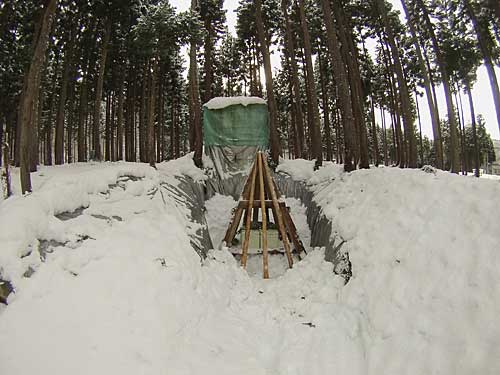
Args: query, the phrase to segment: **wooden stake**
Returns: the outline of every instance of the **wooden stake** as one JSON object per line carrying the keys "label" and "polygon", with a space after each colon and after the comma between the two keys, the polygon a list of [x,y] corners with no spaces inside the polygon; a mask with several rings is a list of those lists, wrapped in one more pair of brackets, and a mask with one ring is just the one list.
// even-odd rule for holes
{"label": "wooden stake", "polygon": [[290,246],[287,235],[284,225],[280,206],[277,197],[274,184],[266,161],[262,159],[263,163],[269,190],[271,197],[274,209],[277,213],[277,220],[278,228],[280,232],[285,249],[286,254],[288,260],[289,268],[293,268],[293,258],[292,258]]}
{"label": "wooden stake", "polygon": [[[248,203],[248,199],[251,182],[251,177],[253,172],[256,167],[255,162],[252,167],[248,178],[245,184],[242,194],[240,198],[240,203],[237,207],[233,214],[230,224],[223,240],[225,241],[227,246],[230,247],[235,236],[241,220],[243,214],[243,210],[247,207]],[[244,205],[240,204],[245,201]],[[246,199],[242,201],[241,198]]]}
{"label": "wooden stake", "polygon": [[245,233],[245,237],[243,242],[242,251],[241,264],[243,268],[246,268],[250,235],[251,219],[251,215],[253,204],[255,188],[255,182],[257,170],[257,161],[252,170],[251,175],[249,179],[250,183],[250,192],[246,214]]}
{"label": "wooden stake", "polygon": [[227,231],[223,240],[226,244],[226,246],[230,247],[235,236],[240,222],[242,217],[244,207],[240,207],[239,205],[236,209]]}
{"label": "wooden stake", "polygon": [[269,276],[268,256],[267,239],[267,222],[265,202],[264,178],[263,157],[261,151],[257,155],[259,174],[259,180],[260,194],[262,217],[262,240],[263,262],[263,278],[268,280]]}
{"label": "wooden stake", "polygon": [[294,245],[296,251],[300,259],[300,255],[302,251],[307,254],[305,249],[297,233],[297,230],[288,210],[285,203],[280,203],[281,208],[283,213],[284,221],[287,231]]}

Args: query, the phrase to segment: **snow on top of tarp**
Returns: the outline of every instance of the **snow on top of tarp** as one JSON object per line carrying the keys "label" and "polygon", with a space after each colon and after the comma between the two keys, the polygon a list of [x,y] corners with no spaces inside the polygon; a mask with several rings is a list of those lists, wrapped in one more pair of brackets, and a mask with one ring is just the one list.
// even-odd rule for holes
{"label": "snow on top of tarp", "polygon": [[235,96],[237,97],[216,97],[210,100],[203,105],[208,109],[214,110],[217,109],[222,109],[232,105],[240,105],[247,106],[253,104],[267,104],[266,100],[258,97]]}

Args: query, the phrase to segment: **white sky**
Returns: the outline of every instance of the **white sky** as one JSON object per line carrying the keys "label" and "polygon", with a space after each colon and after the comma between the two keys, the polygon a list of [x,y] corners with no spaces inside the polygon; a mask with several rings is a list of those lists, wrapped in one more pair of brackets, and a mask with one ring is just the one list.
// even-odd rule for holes
{"label": "white sky", "polygon": [[[485,66],[481,66],[477,72],[478,80],[472,89],[476,115],[481,114],[485,118],[486,126],[488,131],[494,139],[500,139],[500,135],[491,91],[488,77]],[[432,138],[432,129],[426,96],[419,98],[419,104],[422,123],[422,132],[430,138]],[[236,17],[235,11],[238,5],[239,0],[225,0],[224,7],[227,11],[226,15],[230,32],[235,33]],[[446,105],[442,86],[437,87],[439,112],[442,119],[447,114]],[[171,0],[172,5],[176,7],[180,12],[189,9],[191,0]],[[470,123],[470,114],[467,97],[462,95],[465,123]],[[388,0],[393,4],[395,8],[400,10],[401,16],[404,22],[403,11],[399,0]],[[277,67],[280,63],[280,56],[276,53],[271,56],[273,66]],[[500,78],[500,68],[496,67],[497,78]],[[376,111],[376,117],[380,122],[379,111]],[[420,92],[425,92],[422,88]]]}

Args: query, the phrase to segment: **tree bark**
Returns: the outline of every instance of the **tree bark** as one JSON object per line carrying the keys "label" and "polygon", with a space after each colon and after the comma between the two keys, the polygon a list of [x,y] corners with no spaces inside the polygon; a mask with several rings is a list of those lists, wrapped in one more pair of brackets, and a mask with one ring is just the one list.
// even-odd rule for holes
{"label": "tree bark", "polygon": [[338,0],[333,1],[333,10],[337,20],[340,40],[343,47],[340,51],[343,51],[344,61],[348,69],[348,77],[351,89],[351,99],[356,129],[356,135],[358,140],[356,150],[357,159],[359,156],[359,164],[360,168],[369,168],[369,157],[367,132],[365,119],[364,100],[359,67],[359,60],[357,48],[354,43],[352,33],[352,28],[346,19],[342,6]]}
{"label": "tree bark", "polygon": [[297,148],[295,158],[304,158],[304,132],[303,115],[301,99],[299,79],[298,76],[298,70],[295,53],[294,39],[294,35],[292,34],[292,30],[290,18],[288,14],[288,0],[282,0],[281,3],[285,26],[285,39],[286,47],[289,59],[291,82],[293,98],[292,98],[295,111],[294,132]]}
{"label": "tree bark", "polygon": [[20,169],[21,191],[24,194],[32,190],[29,168],[30,160],[29,156],[30,146],[30,132],[32,131],[33,119],[33,108],[34,102],[38,89],[36,86],[45,58],[45,53],[47,46],[48,37],[57,5],[57,0],[48,0],[42,11],[38,29],[35,35],[33,53],[26,77],[24,81],[20,115],[21,113],[20,126],[21,133],[20,140]]}
{"label": "tree bark", "polygon": [[105,26],[105,31],[101,47],[98,76],[97,81],[96,94],[94,106],[94,113],[92,133],[94,157],[97,160],[102,160],[101,146],[100,141],[100,124],[101,106],[103,86],[104,76],[105,70],[108,51],[108,47],[111,35],[111,21],[108,19]]}
{"label": "tree bark", "polygon": [[150,75],[149,94],[149,104],[147,132],[148,136],[148,161],[151,167],[156,168],[156,164],[155,129],[154,125],[155,121],[156,94],[156,89],[158,70],[158,60],[154,59],[152,62],[152,70]]}
{"label": "tree bark", "polygon": [[471,91],[471,87],[469,81],[465,80],[466,89],[469,101],[472,129],[473,134],[474,150],[474,156],[475,176],[478,177],[480,176],[480,157],[478,141],[477,136],[476,123],[474,106],[473,99]]}
{"label": "tree bark", "polygon": [[393,31],[388,19],[387,12],[385,8],[384,0],[377,0],[379,11],[386,33],[388,42],[393,60],[393,64],[396,74],[398,82],[399,94],[401,100],[402,114],[405,137],[408,142],[409,149],[407,150],[408,160],[407,158],[408,167],[412,168],[416,168],[417,164],[417,157],[415,137],[414,126],[414,120],[411,108],[411,104],[408,89],[404,75],[400,56],[398,48],[397,48]]}
{"label": "tree bark", "polygon": [[443,169],[444,166],[443,161],[443,149],[437,105],[434,100],[431,88],[430,72],[427,71],[424,59],[422,53],[412,17],[408,11],[407,4],[406,5],[407,0],[401,0],[402,5],[404,10],[409,28],[417,55],[418,60],[421,73],[423,77],[425,90],[431,118],[432,127],[436,157],[436,161],[438,169]]}
{"label": "tree bark", "polygon": [[355,140],[354,137],[354,118],[352,108],[351,98],[346,70],[342,60],[339,43],[333,21],[329,0],[320,0],[322,5],[323,12],[323,16],[327,32],[328,48],[333,65],[333,69],[339,92],[339,101],[344,134],[344,169],[348,172],[354,170],[356,166],[353,163],[353,153]]}
{"label": "tree bark", "polygon": [[448,73],[446,69],[446,63],[440,49],[437,38],[435,34],[434,29],[429,17],[426,5],[424,4],[423,0],[417,0],[419,6],[422,11],[424,17],[424,21],[428,30],[441,75],[444,88],[448,114],[448,119],[450,127],[451,148],[450,152],[451,168],[451,173],[458,173],[459,167],[459,159],[456,116],[453,104],[452,95],[450,86]]}
{"label": "tree bark", "polygon": [[373,97],[370,97],[371,113],[372,128],[373,138],[373,143],[374,157],[373,159],[374,165],[378,167],[379,163],[379,146],[377,132],[377,128],[375,118],[375,114]]}
{"label": "tree bark", "polygon": [[213,96],[212,92],[213,78],[213,61],[212,61],[214,30],[210,19],[207,17],[205,24],[206,34],[205,32],[204,51],[204,64],[205,82],[204,102],[208,102]]}
{"label": "tree bark", "polygon": [[117,138],[116,140],[117,160],[123,160],[123,131],[124,125],[123,127],[124,111],[124,78],[122,73],[120,80],[118,96],[117,120]]}
{"label": "tree bark", "polygon": [[[473,7],[470,0],[464,0],[470,18],[477,36],[478,43],[481,51],[488,74],[489,79],[493,97],[497,118],[497,123],[500,131],[500,92],[498,83],[491,55],[491,43],[488,42],[479,24]],[[499,9],[500,5],[497,5],[497,9]]]}
{"label": "tree bark", "polygon": [[310,133],[312,154],[311,156],[316,160],[315,165],[316,169],[322,165],[323,158],[322,151],[322,144],[318,103],[317,94],[315,89],[314,74],[314,70],[312,60],[312,49],[305,11],[304,0],[299,0],[299,9],[304,47],[304,54],[306,66],[306,77],[307,83],[306,88],[309,107],[311,114],[311,124]]}
{"label": "tree bark", "polygon": [[331,162],[332,158],[332,145],[330,124],[329,117],[329,107],[327,87],[325,80],[324,73],[325,75],[325,69],[321,51],[319,51],[317,56],[318,56],[320,71],[320,80],[322,96],[323,113],[324,123],[324,128],[326,147],[326,160]]}
{"label": "tree bark", "polygon": [[[189,86],[190,96],[190,106],[191,110],[190,112],[192,128],[194,153],[193,160],[196,166],[200,168],[202,167],[202,151],[203,147],[201,115],[201,108],[198,77],[198,69],[196,57],[197,49],[197,43],[193,36],[191,41],[190,50]],[[191,0],[191,12],[197,12],[198,4],[198,0]]]}
{"label": "tree bark", "polygon": [[277,129],[278,122],[277,109],[274,91],[270,57],[268,43],[264,29],[262,14],[262,7],[261,0],[254,0],[256,9],[256,20],[257,32],[260,44],[261,52],[263,58],[266,83],[267,99],[270,118],[270,137],[271,159],[274,165],[277,166],[279,162],[279,157],[281,154],[281,149],[279,137]]}

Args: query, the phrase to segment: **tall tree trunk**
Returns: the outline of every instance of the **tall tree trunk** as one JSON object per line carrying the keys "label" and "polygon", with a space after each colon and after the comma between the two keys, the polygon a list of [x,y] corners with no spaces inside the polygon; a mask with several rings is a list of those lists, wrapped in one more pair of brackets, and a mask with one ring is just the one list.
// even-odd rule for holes
{"label": "tall tree trunk", "polygon": [[145,62],[142,74],[142,80],[143,78],[140,105],[139,118],[139,160],[142,162],[147,162],[147,154],[146,150],[147,144],[146,132],[147,124],[147,92],[148,80],[149,62]]}
{"label": "tall tree trunk", "polygon": [[332,158],[332,145],[330,125],[329,116],[329,107],[327,87],[326,82],[325,76],[325,68],[322,56],[322,52],[320,50],[317,56],[318,56],[320,71],[320,80],[322,96],[323,113],[324,123],[324,128],[326,147],[326,160],[331,162]]}
{"label": "tall tree trunk", "polygon": [[[459,105],[461,120],[461,139],[463,158],[463,166],[466,172],[469,170],[468,165],[468,161],[467,154],[465,151],[465,140],[466,142],[465,136],[466,132],[465,127],[465,121],[463,107],[462,97],[459,85],[457,83],[457,90],[459,101]],[[463,173],[466,174],[468,173]]]}
{"label": "tall tree trunk", "polygon": [[417,157],[415,137],[414,126],[413,124],[414,120],[411,108],[411,104],[408,89],[404,75],[398,47],[397,47],[393,31],[388,19],[385,7],[384,0],[377,0],[379,11],[386,33],[388,42],[393,60],[398,83],[399,95],[401,100],[402,114],[405,137],[408,142],[408,167],[413,168],[417,167]]}
{"label": "tall tree trunk", "polygon": [[212,22],[208,16],[205,21],[205,28],[206,30],[204,44],[204,61],[205,85],[204,99],[203,97],[204,102],[208,102],[213,96],[212,92],[213,78],[213,63],[212,59],[214,38],[214,30]]}
{"label": "tall tree trunk", "polygon": [[69,80],[73,56],[73,44],[72,31],[70,30],[70,34],[65,47],[65,51],[63,67],[63,72],[61,84],[61,89],[59,99],[58,109],[56,117],[55,142],[55,164],[58,165],[64,164],[64,128],[66,109],[67,94],[68,90]]}
{"label": "tall tree trunk", "polygon": [[116,156],[117,160],[123,160],[123,137],[124,101],[124,78],[122,73],[120,80],[118,96],[117,120],[117,126],[116,124],[117,129],[116,148],[117,151]]}
{"label": "tall tree trunk", "polygon": [[106,96],[105,122],[105,153],[104,158],[107,162],[111,160],[111,108],[112,94],[111,92],[104,96]]}
{"label": "tall tree trunk", "polygon": [[150,75],[149,94],[149,98],[148,125],[147,129],[148,139],[148,161],[151,167],[157,168],[156,167],[155,126],[154,127],[155,122],[156,96],[156,90],[158,71],[158,60],[154,59],[152,62],[152,71]]}
{"label": "tall tree trunk", "polygon": [[439,116],[437,108],[437,104],[434,100],[431,88],[430,71],[429,73],[426,67],[415,28],[413,19],[408,11],[407,4],[406,5],[407,0],[400,0],[404,10],[411,35],[413,40],[413,44],[417,53],[417,57],[421,73],[423,77],[425,90],[431,118],[432,127],[436,157],[437,166],[439,169],[443,169],[443,148],[440,129]]}
{"label": "tall tree trunk", "polygon": [[322,165],[323,158],[322,151],[322,145],[320,125],[320,120],[317,95],[315,88],[314,75],[314,70],[312,60],[312,49],[305,11],[304,0],[299,0],[299,10],[304,46],[304,54],[306,65],[306,75],[307,85],[306,85],[309,108],[311,115],[311,126],[310,130],[311,136],[311,141],[312,157],[316,160],[315,165],[315,169]]}
{"label": "tall tree trunk", "polygon": [[445,95],[448,113],[448,119],[450,127],[450,136],[451,142],[450,149],[451,171],[453,173],[458,173],[459,167],[459,162],[458,141],[457,132],[456,115],[453,103],[448,73],[446,69],[446,62],[443,56],[435,34],[433,25],[430,19],[426,6],[422,0],[417,0],[420,9],[421,9],[427,29],[429,33],[439,69],[441,73],[442,80],[445,92]]}
{"label": "tall tree trunk", "polygon": [[[488,43],[487,36],[486,34],[479,24],[474,9],[470,0],[464,0],[470,18],[477,36],[478,43],[481,51],[488,74],[489,79],[493,97],[497,118],[497,123],[500,131],[500,92],[498,83],[491,55],[491,48],[492,42]],[[500,6],[497,5],[497,8],[500,8]]]}
{"label": "tall tree trunk", "polygon": [[87,151],[85,143],[85,121],[87,117],[88,102],[87,91],[87,73],[85,73],[81,83],[80,88],[79,116],[78,119],[77,141],[78,155],[78,162],[85,162],[87,159]]}
{"label": "tall tree trunk", "polygon": [[44,165],[52,165],[53,161],[52,156],[52,135],[54,115],[56,111],[56,97],[57,79],[59,67],[59,61],[57,57],[56,58],[55,66],[52,79],[51,90],[51,94],[49,104],[49,110],[47,118],[44,129],[44,140],[45,146]]}
{"label": "tall tree trunk", "polygon": [[261,0],[254,0],[256,9],[256,20],[257,32],[263,58],[266,81],[267,100],[270,118],[270,138],[271,158],[274,166],[278,165],[281,152],[281,147],[277,127],[278,123],[276,102],[274,92],[270,57],[267,38],[265,34],[262,16],[262,7]]}
{"label": "tall tree trunk", "polygon": [[394,80],[394,74],[390,60],[389,53],[386,48],[386,45],[380,33],[379,36],[383,57],[387,72],[386,77],[389,89],[389,96],[391,120],[391,126],[393,138],[394,152],[390,159],[397,165],[401,167],[404,167],[406,160],[405,148],[403,147],[402,142],[399,106],[396,97],[396,86]]}
{"label": "tall tree trunk", "polygon": [[374,157],[373,159],[374,165],[378,167],[379,163],[379,146],[377,132],[377,127],[375,119],[375,114],[373,97],[370,97],[371,113],[373,140]]}
{"label": "tall tree trunk", "polygon": [[381,117],[382,126],[383,136],[384,157],[384,165],[387,166],[388,166],[388,156],[387,137],[387,132],[385,115],[384,111],[382,107],[380,107]]}
{"label": "tall tree trunk", "polygon": [[356,126],[356,133],[359,147],[356,147],[356,153],[359,158],[360,168],[369,168],[369,159],[368,142],[365,118],[363,88],[362,90],[361,76],[359,68],[359,60],[357,46],[355,46],[352,33],[352,28],[346,18],[342,5],[339,0],[333,1],[333,10],[337,20],[340,40],[344,48],[342,48],[345,63],[348,69],[348,74],[351,90],[353,113]]}
{"label": "tall tree trunk", "polygon": [[[75,89],[76,83],[75,85],[75,80],[72,79],[69,84],[69,95],[68,99],[69,105],[69,111],[67,125],[67,135],[66,154],[68,163],[73,163],[73,132],[74,128],[75,108]],[[76,75],[76,70],[73,70],[71,74],[74,76]]]}
{"label": "tall tree trunk", "polygon": [[471,91],[471,87],[469,81],[465,80],[466,89],[469,100],[471,119],[473,137],[474,147],[474,158],[475,176],[478,177],[480,176],[480,157],[478,141],[477,136],[476,123],[474,106],[473,99]]}
{"label": "tall tree trunk", "polygon": [[354,116],[352,110],[351,98],[346,69],[342,61],[339,43],[333,21],[329,0],[320,0],[322,5],[323,16],[327,32],[328,48],[333,66],[333,69],[339,92],[339,101],[343,127],[344,137],[344,169],[349,172],[355,169],[353,162],[353,153],[355,145],[354,132]]}
{"label": "tall tree trunk", "polygon": [[290,18],[288,14],[288,0],[282,0],[281,3],[285,26],[285,42],[287,47],[286,50],[289,57],[290,73],[293,97],[292,98],[295,111],[294,131],[297,148],[295,158],[304,158],[304,130],[303,117],[298,70],[295,53],[295,46],[294,44],[295,36],[292,32],[292,28]]}
{"label": "tall tree trunk", "polygon": [[[194,153],[193,160],[196,166],[200,168],[202,167],[202,150],[203,146],[201,116],[201,108],[198,77],[198,69],[196,57],[197,49],[197,44],[194,36],[191,41],[190,50],[189,86],[190,96],[190,102],[191,112],[190,112],[193,135],[193,143]],[[198,4],[198,0],[191,0],[191,12],[197,12]]]}
{"label": "tall tree trunk", "polygon": [[44,63],[48,38],[57,4],[57,0],[47,0],[43,8],[35,36],[33,46],[33,53],[29,67],[24,81],[23,88],[22,101],[20,107],[20,127],[21,131],[20,140],[20,169],[21,191],[23,194],[32,190],[29,168],[30,160],[29,156],[30,148],[30,133],[34,130],[32,129],[33,121],[33,105],[38,93],[37,83],[39,83],[39,76]]}
{"label": "tall tree trunk", "polygon": [[97,160],[102,160],[100,137],[100,124],[101,106],[103,86],[104,76],[105,70],[108,51],[108,47],[111,35],[111,20],[107,19],[105,27],[105,31],[102,43],[99,63],[99,67],[96,90],[96,94],[94,106],[94,113],[92,133],[94,157]]}
{"label": "tall tree trunk", "polygon": [[416,90],[415,91],[415,101],[416,105],[418,122],[419,128],[419,136],[420,150],[420,154],[421,166],[425,165],[424,164],[423,142],[422,132],[421,121],[420,111],[418,101],[418,94]]}

